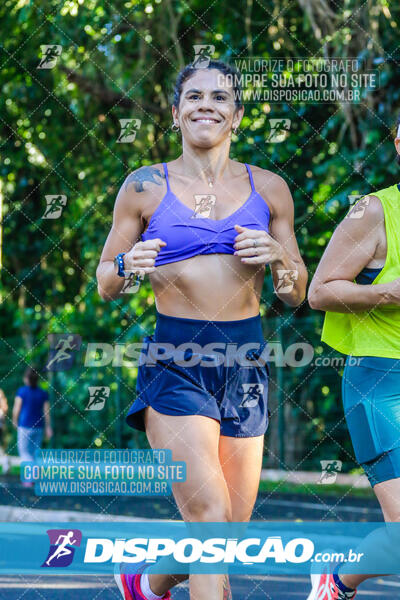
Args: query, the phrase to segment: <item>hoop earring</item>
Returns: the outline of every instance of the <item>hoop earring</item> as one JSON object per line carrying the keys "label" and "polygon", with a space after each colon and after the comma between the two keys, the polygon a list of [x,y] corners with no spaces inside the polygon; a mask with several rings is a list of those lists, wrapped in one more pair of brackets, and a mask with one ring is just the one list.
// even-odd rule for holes
{"label": "hoop earring", "polygon": [[237,132],[237,128],[236,126],[233,130],[233,132],[236,136]]}
{"label": "hoop earring", "polygon": [[172,131],[179,131],[180,127],[174,123],[171,128]]}

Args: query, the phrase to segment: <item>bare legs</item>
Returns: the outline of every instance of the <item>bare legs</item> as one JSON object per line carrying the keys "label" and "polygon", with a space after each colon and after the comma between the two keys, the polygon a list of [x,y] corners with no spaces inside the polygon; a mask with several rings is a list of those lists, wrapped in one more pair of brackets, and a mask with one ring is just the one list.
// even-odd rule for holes
{"label": "bare legs", "polygon": [[[189,522],[213,522],[246,521],[250,518],[258,490],[262,462],[263,436],[248,438],[233,438],[220,435],[220,425],[218,421],[204,416],[173,416],[161,414],[150,407],[145,410],[145,421],[147,437],[152,448],[167,448],[172,450],[173,461],[187,461],[187,478],[185,482],[173,484],[173,493],[183,519]],[[208,574],[194,574],[189,577],[190,595],[191,600],[221,600],[223,596],[223,588],[229,585],[227,576]],[[187,575],[149,574],[150,589],[157,595],[161,595],[181,581],[187,579]]]}

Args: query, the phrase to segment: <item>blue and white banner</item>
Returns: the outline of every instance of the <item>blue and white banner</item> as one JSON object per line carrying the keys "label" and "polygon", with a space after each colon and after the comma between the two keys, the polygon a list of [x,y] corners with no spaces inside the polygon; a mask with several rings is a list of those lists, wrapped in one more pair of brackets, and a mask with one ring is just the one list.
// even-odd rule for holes
{"label": "blue and white banner", "polygon": [[330,570],[338,563],[346,564],[346,569],[352,573],[400,574],[400,523],[333,523],[309,522],[187,523],[175,521],[147,521],[143,522],[83,523],[0,523],[0,574],[37,574],[46,572],[64,572],[82,574],[110,574],[117,563],[127,563],[132,572],[145,560],[155,573],[218,573],[257,574],[308,574],[311,568],[316,572]]}

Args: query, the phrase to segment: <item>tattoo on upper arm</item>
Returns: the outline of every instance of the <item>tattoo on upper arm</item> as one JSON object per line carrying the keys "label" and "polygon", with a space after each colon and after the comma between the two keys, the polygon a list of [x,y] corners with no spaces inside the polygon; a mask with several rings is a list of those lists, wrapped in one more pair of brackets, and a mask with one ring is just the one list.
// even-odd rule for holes
{"label": "tattoo on upper arm", "polygon": [[154,183],[158,185],[163,183],[155,178],[158,177],[165,180],[165,175],[159,168],[153,167],[144,166],[129,175],[126,182],[125,189],[126,191],[130,182],[134,182],[135,192],[143,192],[144,190],[143,183],[147,182]]}

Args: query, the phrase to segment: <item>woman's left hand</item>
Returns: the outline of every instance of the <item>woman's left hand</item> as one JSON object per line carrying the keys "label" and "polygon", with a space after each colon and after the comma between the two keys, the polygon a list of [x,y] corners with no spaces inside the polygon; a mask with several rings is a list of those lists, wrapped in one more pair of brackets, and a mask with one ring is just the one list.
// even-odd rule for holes
{"label": "woman's left hand", "polygon": [[277,261],[282,261],[284,256],[284,251],[282,245],[273,238],[268,232],[264,231],[250,229],[236,224],[235,228],[238,233],[234,241],[235,255],[240,257],[242,263],[251,264],[271,264]]}

